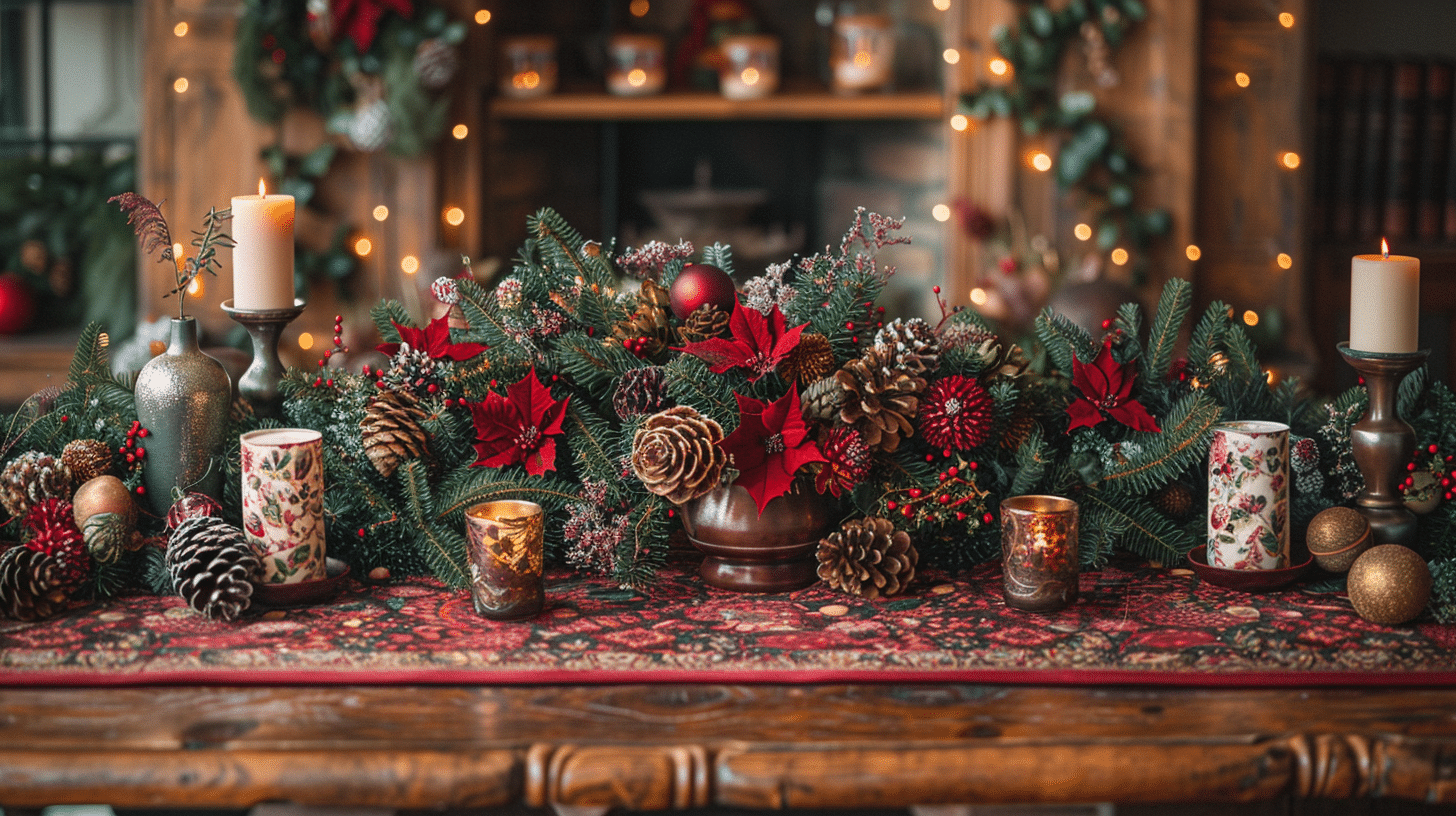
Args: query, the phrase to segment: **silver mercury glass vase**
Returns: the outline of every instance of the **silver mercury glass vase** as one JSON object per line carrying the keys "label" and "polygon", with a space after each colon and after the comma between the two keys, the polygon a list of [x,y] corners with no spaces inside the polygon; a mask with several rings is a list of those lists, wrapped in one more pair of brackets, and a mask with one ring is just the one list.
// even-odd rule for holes
{"label": "silver mercury glass vase", "polygon": [[168,350],[149,361],[138,374],[134,390],[139,423],[148,431],[143,473],[147,496],[153,511],[160,515],[168,509],[173,488],[206,494],[220,501],[224,469],[222,459],[231,401],[231,380],[221,364],[200,350],[196,319],[190,318],[172,319]]}

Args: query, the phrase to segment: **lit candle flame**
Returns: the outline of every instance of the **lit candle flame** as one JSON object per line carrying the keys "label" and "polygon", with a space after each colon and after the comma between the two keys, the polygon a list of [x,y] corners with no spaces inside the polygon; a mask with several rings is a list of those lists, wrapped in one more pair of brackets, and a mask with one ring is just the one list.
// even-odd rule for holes
{"label": "lit candle flame", "polygon": [[261,197],[266,196],[265,186],[264,179],[260,177],[258,189],[259,189],[259,196]]}
{"label": "lit candle flame", "polygon": [[1387,240],[1383,236],[1382,241],[1382,259],[1389,259],[1389,249]]}

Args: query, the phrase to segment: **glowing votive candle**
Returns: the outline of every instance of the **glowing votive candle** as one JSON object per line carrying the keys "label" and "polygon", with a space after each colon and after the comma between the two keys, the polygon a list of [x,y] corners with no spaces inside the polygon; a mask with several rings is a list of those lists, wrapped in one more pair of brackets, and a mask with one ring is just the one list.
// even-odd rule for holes
{"label": "glowing votive candle", "polygon": [[233,251],[233,307],[240,310],[256,311],[293,308],[294,304],[294,235],[295,201],[292,195],[267,194],[260,179],[258,195],[238,196],[231,199],[232,215],[231,236],[235,244]]}
{"label": "glowing votive candle", "polygon": [[1382,254],[1357,255],[1352,260],[1350,323],[1350,349],[1358,351],[1388,353],[1410,353],[1418,350],[1420,262],[1416,257],[1389,254],[1388,245],[1382,239]]}

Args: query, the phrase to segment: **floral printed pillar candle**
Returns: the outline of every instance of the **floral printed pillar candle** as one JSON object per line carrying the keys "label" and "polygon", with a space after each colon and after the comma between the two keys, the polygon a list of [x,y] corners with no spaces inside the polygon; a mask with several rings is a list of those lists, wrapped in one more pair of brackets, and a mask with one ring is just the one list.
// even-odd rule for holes
{"label": "floral printed pillar candle", "polygon": [[1279,569],[1288,566],[1289,554],[1288,493],[1289,427],[1281,423],[1247,421],[1224,424],[1214,429],[1209,461],[1207,561],[1211,566],[1230,569]]}
{"label": "floral printed pillar candle", "polygon": [[528,501],[502,500],[473,505],[466,512],[472,595],[477,614],[495,620],[510,620],[531,617],[540,612],[544,602],[543,564],[544,516],[541,506]]}
{"label": "floral printed pillar candle", "polygon": [[262,582],[269,584],[295,583],[326,578],[326,548],[323,508],[322,435],[316,430],[283,428],[254,431],[241,436],[242,512],[244,532],[262,562]]}
{"label": "floral printed pillar candle", "polygon": [[1043,495],[1022,495],[1003,500],[1000,506],[1003,565],[1003,592],[1007,605],[1019,609],[1038,612],[1057,611],[1074,602],[1078,594],[1079,566],[1079,517],[1077,504],[1070,499]]}

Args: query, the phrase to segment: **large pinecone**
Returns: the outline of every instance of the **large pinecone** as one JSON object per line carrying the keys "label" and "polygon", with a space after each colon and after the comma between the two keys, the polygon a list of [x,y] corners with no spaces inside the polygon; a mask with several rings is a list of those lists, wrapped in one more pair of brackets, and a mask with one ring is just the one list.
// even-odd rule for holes
{"label": "large pinecone", "polygon": [[0,614],[19,620],[29,621],[50,617],[66,597],[59,574],[61,566],[52,556],[21,546],[14,546],[0,553]]}
{"label": "large pinecone", "polygon": [[424,455],[428,448],[428,436],[422,426],[426,413],[412,392],[403,390],[385,390],[371,400],[360,423],[363,447],[368,458],[378,472],[386,478],[392,476],[401,463]]}
{"label": "large pinecone", "polygon": [[934,372],[940,364],[941,343],[934,329],[922,318],[897,319],[879,329],[874,340],[875,349],[889,353],[895,367],[903,369],[920,376]]}
{"label": "large pinecone", "polygon": [[878,517],[867,517],[845,521],[840,529],[820,540],[817,552],[819,578],[835,589],[869,599],[892,596],[905,588],[913,578],[919,555],[906,532],[895,529],[891,521]]}
{"label": "large pinecone", "polygon": [[778,367],[778,374],[787,382],[797,382],[807,385],[828,377],[835,371],[837,364],[829,339],[823,335],[815,333],[806,333],[801,336],[799,343],[784,359]]}
{"label": "large pinecone", "polygon": [[62,450],[61,460],[70,474],[73,484],[79,486],[96,477],[110,472],[113,452],[106,443],[95,439],[77,439],[66,444]]}
{"label": "large pinecone", "polygon": [[660,410],[667,401],[666,384],[666,370],[660,365],[629,369],[622,374],[613,396],[613,408],[621,419],[626,420],[639,415],[655,413]]}
{"label": "large pinecone", "polygon": [[727,456],[719,445],[724,437],[721,425],[688,406],[675,406],[649,417],[633,438],[631,461],[634,472],[650,492],[664,497],[676,504],[684,503],[717,487],[727,463]]}
{"label": "large pinecone", "polygon": [[698,342],[723,336],[729,330],[730,313],[711,303],[704,303],[688,315],[679,331],[684,342]]}
{"label": "large pinecone", "polygon": [[406,390],[416,393],[421,393],[427,390],[430,384],[440,384],[440,364],[424,350],[412,348],[409,343],[401,343],[400,348],[391,359],[389,367],[379,379],[380,388],[399,391]]}
{"label": "large pinecone", "polygon": [[636,346],[635,353],[642,357],[650,357],[658,354],[668,345],[677,341],[671,322],[669,291],[652,280],[644,280],[637,296],[637,306],[631,318],[617,323],[613,329],[613,336],[625,346]]}
{"label": "large pinecone", "polygon": [[176,590],[192,607],[210,618],[230,621],[235,619],[250,606],[253,589],[253,576],[261,570],[261,563],[242,530],[217,517],[197,516],[186,520],[173,531],[169,539],[165,560]]}
{"label": "large pinecone", "polygon": [[25,516],[31,507],[49,498],[70,499],[72,482],[70,474],[62,460],[40,451],[28,451],[10,462],[0,474],[0,503],[11,516],[18,518]]}
{"label": "large pinecone", "polygon": [[893,352],[876,347],[870,349],[861,357],[846,364],[835,375],[847,395],[838,415],[844,423],[858,428],[869,446],[888,452],[896,451],[902,438],[913,435],[913,420],[919,409],[919,396],[926,387],[926,380],[896,367],[892,357]]}

